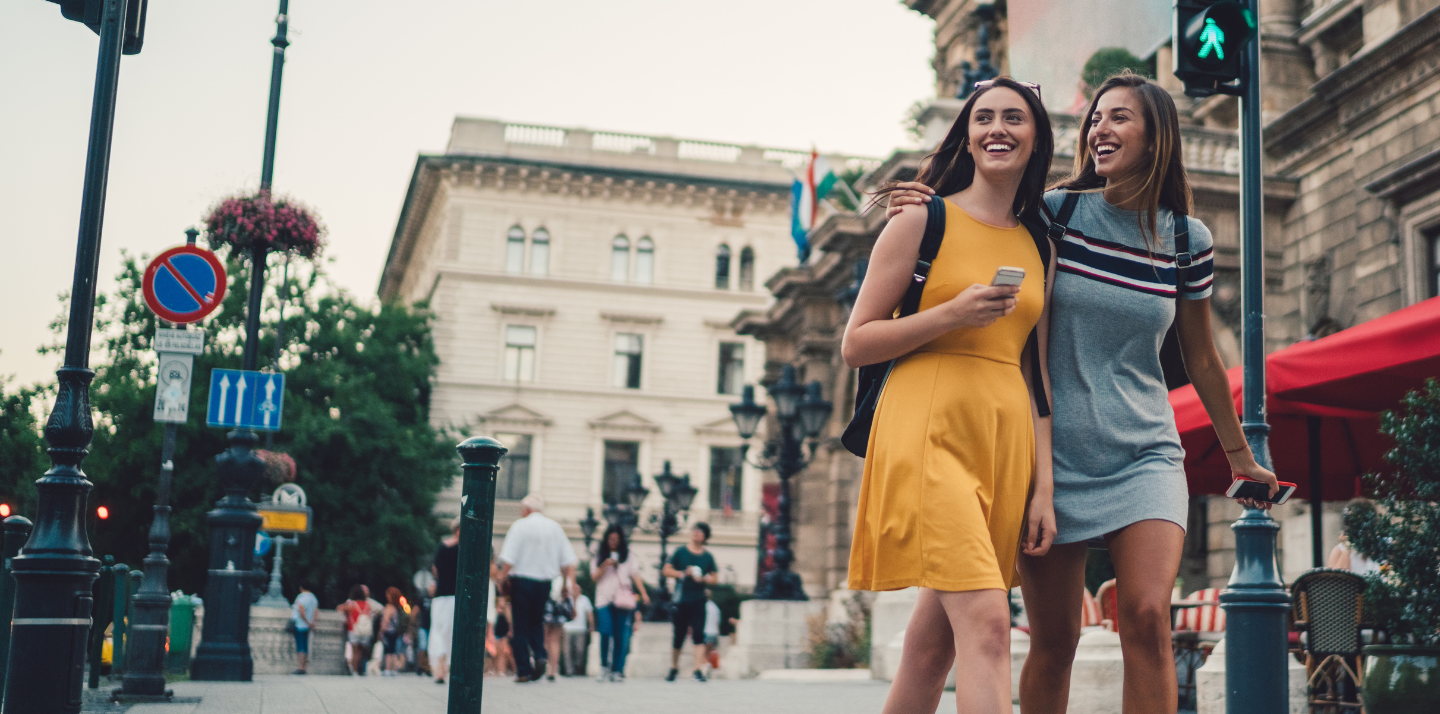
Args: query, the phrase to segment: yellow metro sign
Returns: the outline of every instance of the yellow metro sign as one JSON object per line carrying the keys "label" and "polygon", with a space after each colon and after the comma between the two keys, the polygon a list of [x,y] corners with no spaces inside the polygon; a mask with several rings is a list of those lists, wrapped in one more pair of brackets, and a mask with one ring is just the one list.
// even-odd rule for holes
{"label": "yellow metro sign", "polygon": [[262,518],[261,530],[271,534],[300,533],[308,533],[310,529],[310,521],[311,511],[308,507],[300,508],[280,508],[263,505],[257,509]]}

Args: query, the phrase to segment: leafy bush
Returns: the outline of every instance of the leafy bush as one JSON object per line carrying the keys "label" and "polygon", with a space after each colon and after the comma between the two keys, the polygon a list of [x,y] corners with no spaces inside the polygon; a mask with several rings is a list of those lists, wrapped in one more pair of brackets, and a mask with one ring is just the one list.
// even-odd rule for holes
{"label": "leafy bush", "polygon": [[1151,75],[1148,63],[1123,48],[1115,47],[1098,49],[1086,62],[1082,70],[1082,79],[1092,90],[1099,87],[1105,80],[1128,69],[1137,74],[1147,76]]}
{"label": "leafy bush", "polygon": [[847,620],[842,623],[829,623],[825,610],[812,616],[808,619],[811,667],[821,669],[850,669],[868,666],[870,661],[871,637],[871,608],[860,593],[856,591],[846,604]]}
{"label": "leafy bush", "polygon": [[1440,644],[1440,521],[1440,381],[1428,379],[1424,389],[1407,394],[1398,411],[1382,413],[1381,431],[1395,439],[1396,447],[1385,456],[1393,470],[1365,476],[1365,482],[1377,499],[1374,508],[1347,508],[1344,518],[1345,530],[1354,550],[1381,564],[1381,571],[1369,577],[1365,599],[1372,619],[1395,641],[1434,645]]}

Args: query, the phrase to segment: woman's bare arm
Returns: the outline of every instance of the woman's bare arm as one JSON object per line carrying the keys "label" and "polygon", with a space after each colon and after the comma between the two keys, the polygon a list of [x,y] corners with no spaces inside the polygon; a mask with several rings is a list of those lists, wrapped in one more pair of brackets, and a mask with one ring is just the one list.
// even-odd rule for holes
{"label": "woman's bare arm", "polygon": [[928,215],[924,208],[908,207],[888,223],[877,240],[842,342],[842,357],[851,368],[887,361],[909,353],[943,334],[961,327],[984,327],[1014,310],[1017,286],[990,287],[978,284],[970,286],[948,302],[896,320],[893,315],[912,280]]}
{"label": "woman's bare arm", "polygon": [[[1210,298],[1194,300],[1177,298],[1178,334],[1186,372],[1209,416],[1234,473],[1269,484],[1272,497],[1279,489],[1275,474],[1257,464],[1249,447],[1236,412],[1226,371],[1214,345],[1210,324]],[[1246,501],[1247,506],[1268,508],[1268,504],[1253,503]]]}

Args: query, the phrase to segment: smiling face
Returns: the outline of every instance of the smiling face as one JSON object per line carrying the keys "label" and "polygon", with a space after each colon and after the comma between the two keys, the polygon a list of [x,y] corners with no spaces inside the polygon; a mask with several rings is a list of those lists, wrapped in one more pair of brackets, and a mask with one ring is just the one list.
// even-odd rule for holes
{"label": "smiling face", "polygon": [[1090,120],[1091,124],[1087,142],[1089,150],[1094,158],[1096,174],[1114,183],[1137,173],[1151,157],[1151,143],[1147,135],[1140,99],[1134,91],[1125,86],[1107,91],[1099,97]]}
{"label": "smiling face", "polygon": [[621,536],[618,532],[612,532],[607,535],[607,546],[613,551],[619,549]]}
{"label": "smiling face", "polygon": [[1017,91],[1008,87],[998,87],[985,92],[977,98],[971,112],[968,129],[968,151],[974,159],[977,172],[992,176],[1017,178],[1022,175],[1034,149],[1035,135],[1035,123],[1027,102]]}

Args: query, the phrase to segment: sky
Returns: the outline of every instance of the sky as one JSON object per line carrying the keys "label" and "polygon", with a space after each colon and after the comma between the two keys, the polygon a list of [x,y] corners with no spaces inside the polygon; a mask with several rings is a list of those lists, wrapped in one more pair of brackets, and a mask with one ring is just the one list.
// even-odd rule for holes
{"label": "sky", "polygon": [[[344,289],[372,301],[417,154],[443,151],[455,115],[485,116],[520,122],[589,128],[881,157],[910,143],[902,124],[909,106],[933,96],[933,21],[892,0],[730,0],[720,3],[649,0],[496,2],[492,0],[293,0],[280,115],[274,187],[316,209],[328,229],[327,270]],[[150,0],[144,50],[122,61],[102,246],[100,290],[112,290],[123,252],[150,256],[179,243],[217,199],[259,186],[277,0]],[[7,0],[0,4],[0,322],[0,378],[13,387],[50,379],[60,356],[36,354],[37,347],[58,341],[47,326],[63,310],[58,295],[71,288],[98,40],[88,27],[62,19],[58,5],[44,0]]]}

